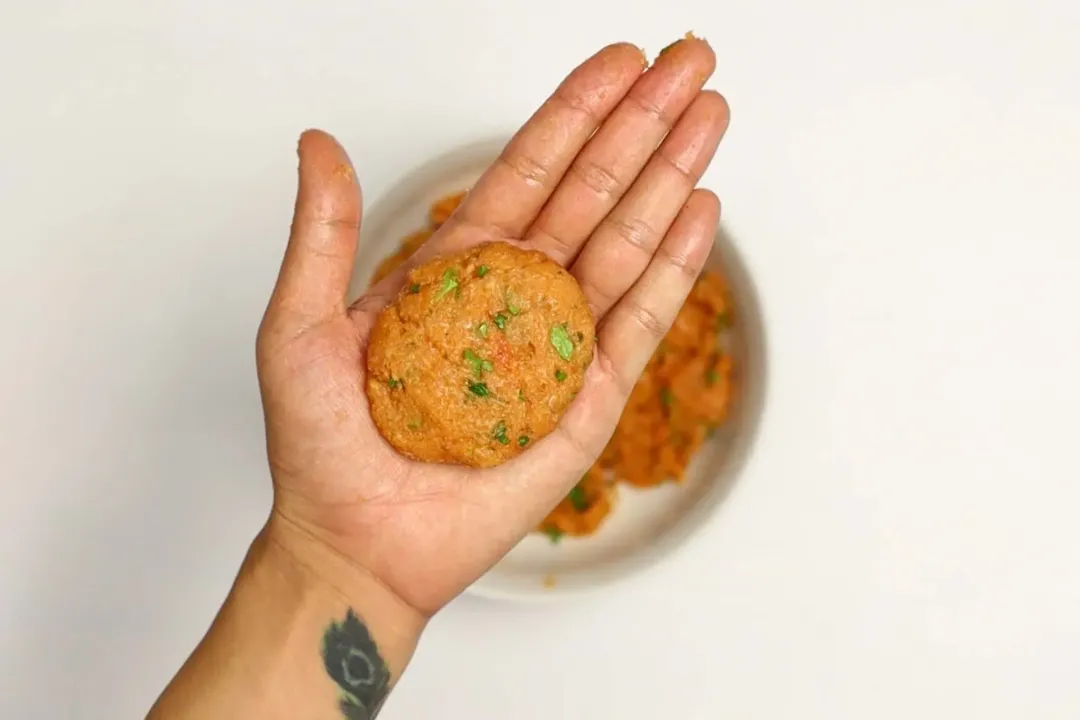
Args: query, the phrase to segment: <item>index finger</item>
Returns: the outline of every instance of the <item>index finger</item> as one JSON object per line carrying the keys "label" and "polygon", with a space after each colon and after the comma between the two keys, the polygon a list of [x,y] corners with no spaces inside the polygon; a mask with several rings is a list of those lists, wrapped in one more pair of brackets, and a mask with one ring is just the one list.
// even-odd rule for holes
{"label": "index finger", "polygon": [[513,239],[522,237],[589,138],[623,98],[646,67],[647,62],[641,50],[631,44],[619,43],[604,48],[573,70],[550,97],[515,135],[469,193],[451,222],[461,222],[487,230],[492,236]]}

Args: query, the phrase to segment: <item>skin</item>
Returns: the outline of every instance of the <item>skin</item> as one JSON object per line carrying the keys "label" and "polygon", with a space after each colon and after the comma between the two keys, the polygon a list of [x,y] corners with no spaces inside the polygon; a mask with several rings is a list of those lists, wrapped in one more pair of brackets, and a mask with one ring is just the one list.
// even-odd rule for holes
{"label": "skin", "polygon": [[[355,171],[340,144],[322,131],[307,131],[299,141],[299,189],[288,247],[257,340],[257,360],[274,494],[273,509],[213,627],[153,708],[152,718],[293,716],[336,717],[334,687],[320,668],[319,646],[322,629],[351,606],[366,623],[395,679],[404,668],[427,620],[502,557],[560,501],[598,456],[613,431],[631,389],[685,299],[708,256],[719,216],[719,200],[708,190],[694,189],[728,126],[729,112],[723,97],[701,87],[714,70],[715,55],[703,40],[688,38],[671,47],[647,71],[640,51],[629,43],[607,46],[573,71],[516,135],[470,193],[461,207],[405,266],[379,283],[350,307],[345,301],[363,210]],[[409,267],[429,257],[499,239],[545,252],[576,276],[597,319],[599,343],[582,390],[555,431],[509,462],[491,469],[416,463],[394,452],[372,423],[364,390],[366,346],[378,312],[395,296]]]}

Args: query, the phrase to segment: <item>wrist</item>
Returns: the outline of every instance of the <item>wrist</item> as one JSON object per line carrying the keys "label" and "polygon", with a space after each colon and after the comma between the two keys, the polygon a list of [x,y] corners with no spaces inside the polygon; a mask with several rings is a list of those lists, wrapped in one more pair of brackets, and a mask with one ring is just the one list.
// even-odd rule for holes
{"label": "wrist", "polygon": [[405,668],[428,618],[406,603],[368,570],[335,550],[302,526],[275,510],[254,544],[263,544],[261,562],[290,578],[290,584],[306,586],[308,592],[325,597],[323,602],[338,607],[339,611],[325,620],[328,629],[332,620],[340,623],[349,611],[361,618],[395,680]]}
{"label": "wrist", "polygon": [[214,717],[276,719],[302,715],[324,717],[374,718],[390,689],[409,661],[426,619],[405,604],[371,575],[275,514],[254,540],[235,582],[210,631],[152,709],[149,718],[177,720]]}

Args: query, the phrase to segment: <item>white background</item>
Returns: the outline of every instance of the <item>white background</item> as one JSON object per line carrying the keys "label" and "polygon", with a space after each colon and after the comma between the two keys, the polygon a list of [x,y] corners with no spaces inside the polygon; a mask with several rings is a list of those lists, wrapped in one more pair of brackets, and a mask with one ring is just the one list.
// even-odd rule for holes
{"label": "white background", "polygon": [[2,0],[0,18],[0,715],[12,718],[140,718],[208,625],[268,507],[269,489],[253,360],[253,336],[283,248],[294,192],[295,138],[307,125],[330,129],[347,145],[372,200],[410,168],[461,143],[514,128],[576,62],[607,41],[630,39],[653,53],[690,28],[710,39],[720,59],[714,81],[733,106],[732,127],[706,182],[723,197],[727,220],[760,287],[772,364],[767,412],[753,459],[720,515],[675,558],[638,580],[573,604],[531,608],[462,598],[437,618],[384,713],[385,718],[1075,718],[1080,716],[1080,249],[1080,5],[1067,0],[922,0],[499,2],[408,3],[349,0],[225,3],[218,0]]}

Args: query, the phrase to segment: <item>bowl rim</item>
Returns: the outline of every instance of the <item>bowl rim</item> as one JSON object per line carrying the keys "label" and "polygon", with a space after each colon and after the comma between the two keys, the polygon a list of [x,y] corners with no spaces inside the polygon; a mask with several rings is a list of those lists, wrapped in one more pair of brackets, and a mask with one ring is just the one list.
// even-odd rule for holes
{"label": "bowl rim", "polygon": [[[653,544],[636,550],[627,557],[611,560],[587,582],[567,584],[556,583],[554,587],[502,585],[491,582],[491,573],[499,567],[497,563],[465,589],[464,593],[480,598],[528,603],[548,603],[595,594],[651,572],[663,561],[684,550],[716,514],[720,512],[752,460],[767,410],[769,375],[767,327],[757,287],[727,223],[722,218],[714,237],[713,252],[718,253],[725,276],[739,299],[738,310],[746,346],[753,355],[753,381],[746,384],[739,400],[746,405],[741,411],[747,416],[746,427],[729,451],[721,468],[715,474],[722,479],[722,487],[712,496],[692,505],[669,527],[664,529]],[[429,203],[432,188],[450,176],[476,169],[480,157],[496,158],[511,137],[507,134],[496,134],[464,143],[414,166],[401,174],[383,193],[379,194],[364,215],[349,293],[350,303],[363,292],[368,279],[355,272],[371,245],[364,238],[377,238],[387,234],[383,227],[395,222],[395,208]]]}

